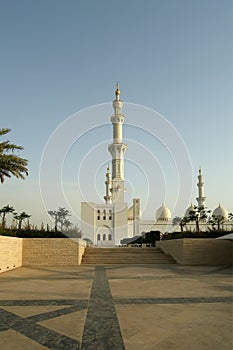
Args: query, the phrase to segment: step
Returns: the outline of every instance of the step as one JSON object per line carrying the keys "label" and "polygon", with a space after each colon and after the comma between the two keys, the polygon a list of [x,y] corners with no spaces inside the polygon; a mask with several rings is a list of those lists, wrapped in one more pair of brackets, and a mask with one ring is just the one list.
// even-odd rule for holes
{"label": "step", "polygon": [[124,248],[126,247],[106,248],[92,247],[88,247],[85,251],[85,253],[82,260],[82,264],[93,265],[116,264],[174,264],[175,260],[171,257],[164,254],[159,248],[153,247],[148,247],[142,248],[136,247]]}

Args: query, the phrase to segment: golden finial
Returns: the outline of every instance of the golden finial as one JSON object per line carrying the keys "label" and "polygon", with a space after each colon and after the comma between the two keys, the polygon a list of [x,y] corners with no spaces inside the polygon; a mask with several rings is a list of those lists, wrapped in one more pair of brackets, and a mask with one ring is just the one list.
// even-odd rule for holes
{"label": "golden finial", "polygon": [[119,100],[120,95],[119,84],[117,81],[116,86],[116,92],[115,90],[116,99]]}

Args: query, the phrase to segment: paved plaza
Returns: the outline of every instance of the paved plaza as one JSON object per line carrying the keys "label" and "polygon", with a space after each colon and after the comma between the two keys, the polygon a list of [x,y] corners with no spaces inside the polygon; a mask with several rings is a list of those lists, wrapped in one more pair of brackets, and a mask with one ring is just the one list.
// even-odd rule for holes
{"label": "paved plaza", "polygon": [[232,305],[233,287],[232,269],[224,267],[183,266],[171,264],[162,265],[140,265],[136,266],[124,265],[92,266],[69,267],[23,268],[16,269],[0,275],[0,350],[71,350],[75,349],[90,350],[144,350],[232,350],[232,332],[233,310]]}

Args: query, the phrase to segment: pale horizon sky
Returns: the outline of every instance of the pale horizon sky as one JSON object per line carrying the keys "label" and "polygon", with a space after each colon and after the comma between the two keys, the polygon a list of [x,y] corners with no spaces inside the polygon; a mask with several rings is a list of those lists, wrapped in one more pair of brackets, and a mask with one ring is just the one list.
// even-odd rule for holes
{"label": "pale horizon sky", "polygon": [[[229,212],[233,212],[233,164],[232,160],[233,104],[233,68],[232,57],[233,17],[231,0],[130,0],[122,1],[102,0],[98,1],[64,0],[18,0],[0,1],[0,45],[1,50],[0,67],[0,114],[1,128],[11,128],[10,141],[23,146],[25,150],[20,154],[29,160],[29,175],[26,180],[8,179],[1,186],[0,207],[9,204],[15,207],[17,212],[25,211],[32,215],[31,221],[38,225],[50,221],[46,211],[60,206],[69,207],[73,213],[72,222],[79,223],[80,201],[101,201],[104,194],[104,176],[106,165],[111,160],[106,146],[111,143],[112,131],[110,119],[112,113],[111,102],[114,98],[115,82],[119,81],[125,116],[124,138],[129,147],[126,156],[125,172],[127,192],[126,197],[130,204],[133,197],[141,197],[144,219],[154,219],[156,211],[164,200],[174,215],[182,215],[181,208],[177,203],[183,198],[184,205],[190,202],[196,203],[197,189],[196,185],[199,166],[203,169],[205,185],[206,204],[209,209],[215,209],[220,202]],[[44,164],[43,150],[50,155],[51,162]],[[42,165],[41,183],[43,200],[41,196],[39,180]],[[53,141],[56,148],[53,155],[51,146]],[[52,167],[53,163],[61,168]]]}

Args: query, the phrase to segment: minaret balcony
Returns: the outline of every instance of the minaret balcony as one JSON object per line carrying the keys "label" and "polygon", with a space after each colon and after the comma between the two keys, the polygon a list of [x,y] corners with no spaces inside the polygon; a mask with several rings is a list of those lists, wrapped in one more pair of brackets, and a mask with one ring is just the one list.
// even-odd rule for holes
{"label": "minaret balcony", "polygon": [[111,154],[113,159],[121,159],[126,151],[128,147],[126,144],[120,143],[113,143],[108,146],[108,149]]}
{"label": "minaret balcony", "polygon": [[119,115],[113,115],[111,118],[111,122],[114,124],[123,124],[124,122],[124,116],[121,114],[117,114]]}

